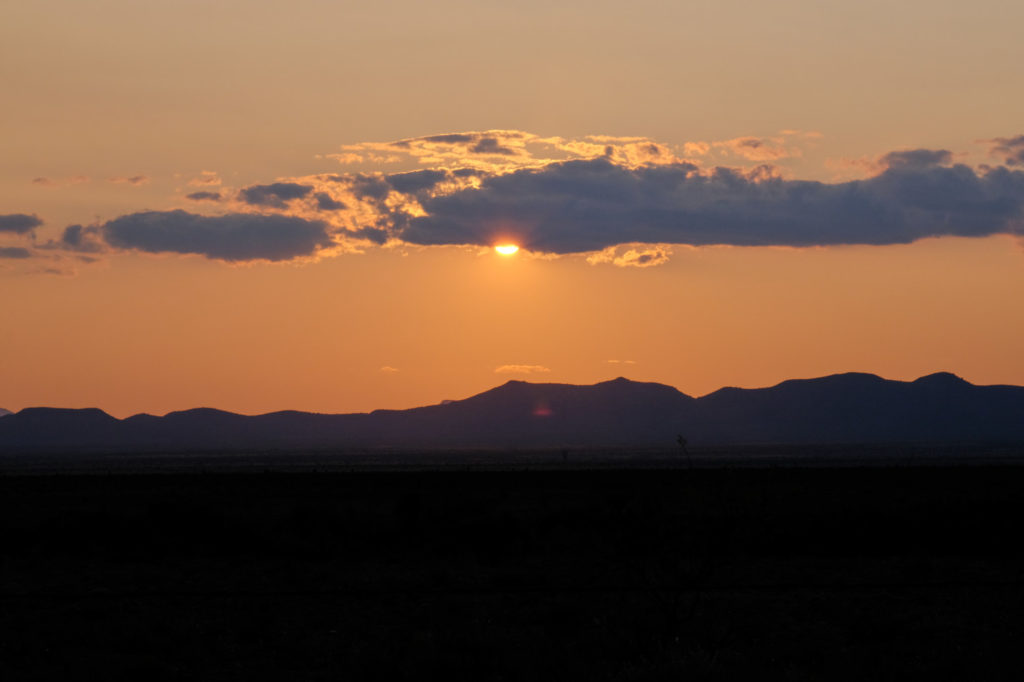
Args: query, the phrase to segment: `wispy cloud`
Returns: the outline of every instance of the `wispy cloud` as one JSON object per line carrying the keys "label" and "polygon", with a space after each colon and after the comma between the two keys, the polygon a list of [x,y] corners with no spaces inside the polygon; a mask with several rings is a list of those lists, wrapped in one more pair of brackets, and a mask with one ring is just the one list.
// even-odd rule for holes
{"label": "wispy cloud", "polygon": [[621,245],[614,245],[587,256],[587,262],[593,265],[604,263],[609,263],[618,267],[630,267],[643,268],[657,266],[668,262],[672,253],[671,249],[666,245],[659,245],[647,247],[628,248],[624,250]]}
{"label": "wispy cloud", "polygon": [[108,178],[108,181],[115,184],[127,184],[133,186],[138,186],[146,184],[150,182],[150,178],[144,175],[137,175],[133,176],[121,176]]}
{"label": "wispy cloud", "polygon": [[203,187],[207,187],[218,186],[222,184],[222,180],[216,172],[203,170],[198,176],[191,178],[188,182],[188,186]]}
{"label": "wispy cloud", "polygon": [[545,137],[519,130],[489,130],[438,134],[387,142],[371,142],[343,146],[340,153],[327,155],[342,164],[369,163],[386,164],[409,160],[438,169],[475,168],[489,173],[540,166],[557,160],[603,158],[629,165],[675,162],[679,158],[671,147],[646,137],[627,137],[598,135],[570,138],[555,136]]}
{"label": "wispy cloud", "polygon": [[551,370],[545,366],[537,365],[532,365],[512,364],[510,365],[503,365],[495,368],[494,372],[500,374],[512,374],[510,373],[521,374],[549,373]]}
{"label": "wispy cloud", "polygon": [[781,137],[764,138],[749,136],[712,143],[711,147],[723,152],[751,161],[770,162],[801,155],[800,147],[791,147],[786,144],[785,138]]}
{"label": "wispy cloud", "polygon": [[1004,163],[1009,166],[1013,166],[1024,165],[1024,135],[1017,135],[1019,136],[1004,138],[997,138],[986,141],[991,144],[990,153],[996,156],[1002,157]]}
{"label": "wispy cloud", "polygon": [[63,185],[76,185],[86,183],[90,181],[89,176],[80,175],[76,175],[62,181],[43,176],[32,178],[31,184],[44,187],[57,187]]}

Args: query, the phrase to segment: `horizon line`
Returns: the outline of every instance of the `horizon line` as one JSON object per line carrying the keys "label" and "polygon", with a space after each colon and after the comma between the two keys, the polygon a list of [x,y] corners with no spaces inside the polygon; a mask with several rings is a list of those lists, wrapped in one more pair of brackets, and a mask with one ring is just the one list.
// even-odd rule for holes
{"label": "horizon line", "polygon": [[97,406],[75,407],[64,407],[44,405],[30,405],[17,410],[8,410],[0,405],[0,417],[18,414],[26,410],[98,411],[119,421],[142,416],[160,418],[175,414],[205,410],[246,417],[256,417],[291,412],[331,416],[356,415],[367,415],[379,412],[396,412],[431,407],[468,400],[511,384],[526,384],[536,386],[566,386],[583,388],[623,381],[636,384],[650,384],[668,387],[689,398],[700,400],[724,390],[734,389],[751,391],[775,388],[789,382],[814,381],[852,375],[870,377],[888,382],[911,384],[926,378],[940,376],[950,376],[970,386],[983,387],[1017,386],[1013,384],[976,384],[953,372],[942,370],[922,375],[912,380],[889,379],[871,372],[851,371],[808,377],[797,377],[784,379],[768,386],[747,387],[727,385],[698,396],[691,396],[673,385],[655,381],[640,381],[621,376],[588,384],[549,381],[537,382],[513,379],[465,397],[456,399],[443,399],[437,402],[402,408],[375,408],[366,411],[346,412],[321,412],[287,408],[256,413],[237,412],[204,405],[168,411],[161,415],[144,412],[138,412],[119,418]]}

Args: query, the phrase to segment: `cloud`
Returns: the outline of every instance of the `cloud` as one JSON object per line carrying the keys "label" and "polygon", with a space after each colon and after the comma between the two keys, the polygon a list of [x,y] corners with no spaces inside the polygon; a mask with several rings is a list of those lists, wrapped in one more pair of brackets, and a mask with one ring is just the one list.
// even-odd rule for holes
{"label": "cloud", "polygon": [[434,143],[455,144],[469,144],[474,142],[479,139],[479,135],[475,133],[457,133],[451,134],[434,135],[423,137],[418,140],[403,141],[396,143],[396,146],[404,146],[408,147],[410,142],[419,141]]}
{"label": "cloud", "polygon": [[746,136],[712,143],[712,147],[747,160],[756,161],[775,161],[790,157],[801,155],[801,149],[786,147],[784,137],[759,138],[761,137]]}
{"label": "cloud", "polygon": [[613,265],[620,267],[633,267],[642,268],[656,266],[666,263],[669,259],[671,252],[667,248],[660,247],[645,249],[630,249],[612,261]]}
{"label": "cloud", "polygon": [[362,199],[368,199],[380,202],[387,198],[391,190],[389,185],[385,178],[378,176],[359,175],[350,179],[350,189],[357,198]]}
{"label": "cloud", "polygon": [[127,215],[107,222],[100,228],[107,244],[120,249],[132,249],[153,253],[199,254],[209,258],[232,262],[256,260],[281,261],[315,255],[319,250],[330,247],[333,243],[323,222],[288,216],[237,213],[213,217],[197,215],[180,210],[163,212],[151,211]]}
{"label": "cloud", "polygon": [[85,226],[76,224],[66,227],[62,234],[61,239],[57,242],[50,241],[45,248],[56,248],[85,253],[100,253],[106,251],[100,227],[95,225]]}
{"label": "cloud", "polygon": [[313,190],[313,186],[289,182],[277,182],[272,184],[260,185],[255,185],[242,189],[239,193],[239,199],[245,203],[252,205],[279,208],[285,208],[288,201],[305,197]]}
{"label": "cloud", "polygon": [[[69,233],[38,247],[74,250],[124,249],[197,254],[228,261],[284,260],[376,244],[388,247],[444,245],[486,247],[511,241],[534,255],[586,254],[588,262],[641,269],[666,263],[676,245],[795,246],[908,243],[925,237],[1009,235],[1024,236],[1024,170],[1008,166],[969,166],[954,162],[958,156],[946,149],[904,149],[841,163],[862,177],[829,183],[792,179],[768,161],[799,155],[798,142],[814,143],[819,134],[788,130],[771,137],[738,137],[730,140],[667,145],[648,138],[593,135],[572,138],[544,137],[513,129],[445,133],[385,142],[348,145],[342,151],[365,162],[386,163],[396,156],[409,164],[403,172],[369,171],[310,175],[244,187],[237,195],[215,187],[217,174],[206,170],[189,183],[202,188],[186,195],[190,201],[230,201],[238,212],[213,218],[182,211],[144,211]],[[987,141],[1011,163],[1024,143],[1022,136]],[[39,219],[19,214],[0,217],[0,230],[26,232],[23,221]],[[712,166],[723,155],[736,167]]]}
{"label": "cloud", "polygon": [[611,359],[606,361],[607,363],[612,364],[627,364],[632,365],[637,363],[633,360],[623,360]]}
{"label": "cloud", "polygon": [[142,175],[134,175],[136,176],[124,177],[112,177],[108,179],[109,182],[117,184],[128,184],[134,186],[139,186],[151,182],[149,177]]}
{"label": "cloud", "polygon": [[953,156],[951,152],[947,150],[913,149],[915,150],[902,150],[890,152],[880,157],[879,164],[885,168],[922,169],[942,165],[951,164]]}
{"label": "cloud", "polygon": [[387,181],[393,189],[402,193],[415,194],[422,191],[431,189],[448,178],[448,173],[440,170],[422,170],[410,172],[392,174],[385,177]]}
{"label": "cloud", "polygon": [[394,367],[385,365],[385,366],[380,367],[379,371],[386,373],[396,373],[400,370]]}
{"label": "cloud", "polygon": [[32,179],[31,183],[36,185],[48,187],[56,187],[62,184],[70,185],[74,185],[86,183],[90,181],[90,178],[86,176],[78,175],[69,178],[62,183],[47,177],[37,177]]}
{"label": "cloud", "polygon": [[6,215],[0,215],[0,233],[12,233],[21,235],[29,233],[35,228],[43,225],[43,221],[35,215],[21,214],[8,214]]}
{"label": "cloud", "polygon": [[201,171],[200,175],[189,180],[188,185],[200,187],[205,187],[218,186],[222,184],[222,180],[215,171]]}
{"label": "cloud", "polygon": [[477,154],[515,155],[517,153],[513,148],[502,145],[497,138],[491,137],[482,137],[470,148],[470,152]]}
{"label": "cloud", "polygon": [[621,246],[612,246],[594,253],[587,257],[587,262],[594,265],[602,263],[609,263],[618,267],[631,267],[642,268],[660,265],[667,263],[671,255],[671,249],[664,245],[658,245],[647,248],[630,248],[620,253]]}
{"label": "cloud", "polygon": [[997,138],[986,141],[992,144],[990,151],[993,155],[1002,156],[1006,165],[1013,166],[1024,165],[1024,135],[1017,135],[1019,136],[1008,138]]}
{"label": "cloud", "polygon": [[786,137],[795,137],[810,140],[821,140],[825,135],[819,131],[808,131],[796,129],[786,129],[779,131],[779,134]]}
{"label": "cloud", "polygon": [[817,143],[823,136],[820,132],[786,129],[773,136],[762,137],[758,136],[742,136],[726,140],[710,141],[690,141],[681,145],[685,158],[691,159],[711,154],[727,158],[733,158],[762,163],[801,157],[803,153],[803,146]]}
{"label": "cloud", "polygon": [[561,162],[484,177],[478,186],[419,199],[423,215],[394,217],[391,236],[405,242],[424,245],[459,244],[488,246],[499,241],[512,241],[529,250],[558,254],[591,252],[626,243],[759,246],[772,245],[897,244],[935,236],[985,236],[997,233],[1020,234],[1024,199],[1024,173],[1003,168],[976,170],[964,165],[940,166],[934,162],[949,159],[944,151],[910,150],[886,157],[894,165],[872,178],[833,184],[784,179],[758,169],[748,172],[722,168],[704,170],[691,163],[626,167],[603,158]]}
{"label": "cloud", "polygon": [[339,163],[344,165],[362,163],[365,159],[364,155],[355,153],[347,152],[348,153],[343,153],[328,155]]}
{"label": "cloud", "polygon": [[325,192],[319,192],[315,194],[318,209],[324,211],[336,211],[346,209],[347,205],[340,201],[335,200],[331,195]]}
{"label": "cloud", "polygon": [[26,259],[32,257],[32,252],[26,248],[18,247],[4,247],[0,246],[0,259]]}
{"label": "cloud", "polygon": [[623,164],[669,163],[679,159],[668,146],[645,137],[627,137],[594,135],[577,138],[543,137],[519,130],[489,130],[439,134],[387,142],[373,142],[342,146],[342,153],[328,156],[344,164],[363,162],[389,163],[401,160],[410,160],[438,170],[477,169],[489,172],[505,172],[519,168],[540,166],[557,160],[607,158]]}
{"label": "cloud", "polygon": [[388,240],[388,234],[385,229],[368,227],[350,231],[347,234],[360,239],[365,239],[379,245],[385,244]]}
{"label": "cloud", "polygon": [[549,368],[538,365],[522,365],[514,364],[512,365],[503,365],[495,368],[494,372],[499,374],[514,373],[524,374],[543,373],[547,373],[551,371]]}
{"label": "cloud", "polygon": [[948,150],[910,149],[912,150],[897,150],[878,156],[863,156],[856,158],[826,159],[825,166],[835,171],[835,179],[863,179],[880,174],[891,168],[900,169],[923,169],[934,166],[952,165],[954,154]]}
{"label": "cloud", "polygon": [[193,201],[220,201],[222,197],[220,192],[212,191],[198,191],[186,195],[186,198]]}
{"label": "cloud", "polygon": [[683,147],[684,153],[688,156],[702,156],[708,154],[711,149],[711,144],[706,142],[696,141],[694,142],[690,142],[684,143]]}

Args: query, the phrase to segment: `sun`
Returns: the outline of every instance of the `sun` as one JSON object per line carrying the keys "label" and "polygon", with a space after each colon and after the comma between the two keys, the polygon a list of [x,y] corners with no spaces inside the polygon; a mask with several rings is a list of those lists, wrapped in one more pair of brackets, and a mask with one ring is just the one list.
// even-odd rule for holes
{"label": "sun", "polygon": [[515,254],[519,249],[518,245],[512,244],[502,244],[494,247],[497,252],[502,255],[509,256]]}

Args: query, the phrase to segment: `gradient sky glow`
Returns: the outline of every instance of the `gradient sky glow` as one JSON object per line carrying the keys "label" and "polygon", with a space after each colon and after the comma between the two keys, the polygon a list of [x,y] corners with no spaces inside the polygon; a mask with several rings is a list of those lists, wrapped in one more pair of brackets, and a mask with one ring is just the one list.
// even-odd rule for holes
{"label": "gradient sky glow", "polygon": [[[588,383],[618,376],[669,383],[694,396],[728,385],[765,386],[790,378],[859,370],[903,380],[944,369],[976,383],[1024,383],[1024,97],[1020,2],[634,2],[375,2],[155,2],[42,0],[0,7],[0,287],[0,408],[97,406],[119,417],[207,405],[250,414],[282,409],[340,412],[407,407],[470,395],[510,379]],[[515,256],[494,253],[500,242],[523,247]]]}

